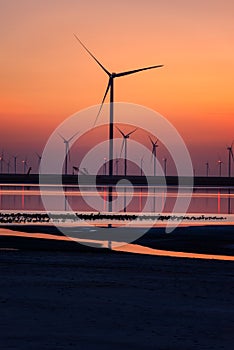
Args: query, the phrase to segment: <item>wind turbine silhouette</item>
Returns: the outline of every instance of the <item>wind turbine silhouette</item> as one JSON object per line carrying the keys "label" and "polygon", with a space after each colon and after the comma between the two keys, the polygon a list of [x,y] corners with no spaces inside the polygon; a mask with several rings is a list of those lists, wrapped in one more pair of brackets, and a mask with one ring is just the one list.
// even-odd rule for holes
{"label": "wind turbine silhouette", "polygon": [[14,155],[16,156],[12,156],[14,160],[14,172],[16,175],[17,171],[17,161],[18,155]]}
{"label": "wind turbine silhouette", "polygon": [[116,125],[116,127],[123,137],[123,140],[121,150],[120,157],[122,154],[123,148],[125,149],[124,162],[124,174],[126,177],[127,173],[127,141],[131,134],[132,134],[138,129],[136,128],[130,132],[126,134],[124,134]]}
{"label": "wind turbine silhouette", "polygon": [[209,164],[207,161],[205,165],[206,165],[206,176],[208,177],[209,176],[209,172],[210,168],[209,169]]}
{"label": "wind turbine silhouette", "polygon": [[233,149],[234,140],[230,146],[227,146],[228,154],[228,177],[231,177],[231,161],[232,159],[234,163],[234,156],[233,151],[232,147]]}
{"label": "wind turbine silhouette", "polygon": [[27,158],[26,156],[24,160],[22,160],[23,166],[24,171],[23,169],[24,173],[25,175],[26,173],[26,169],[28,165],[27,164]]}
{"label": "wind turbine silhouette", "polygon": [[223,161],[219,159],[218,161],[219,169],[219,177],[223,176],[222,175],[222,167]]}
{"label": "wind turbine silhouette", "polygon": [[150,136],[149,135],[150,142],[151,140],[152,148],[152,157],[154,157],[154,166],[153,164],[154,170],[154,176],[156,176],[156,150],[158,146],[158,139],[155,141],[154,142]]}
{"label": "wind turbine silhouette", "polygon": [[3,168],[4,156],[4,152],[3,150],[0,157],[1,166],[0,167],[0,171],[2,175],[3,172]]}
{"label": "wind turbine silhouette", "polygon": [[141,158],[141,164],[140,162],[141,166],[140,171],[140,175],[143,176],[143,168],[144,154]]}
{"label": "wind turbine silhouette", "polygon": [[65,175],[67,175],[68,171],[68,160],[67,155],[69,158],[69,162],[70,160],[70,155],[69,144],[74,137],[79,133],[79,131],[77,132],[72,136],[68,139],[65,139],[59,132],[58,134],[62,139],[64,141],[65,147]]}
{"label": "wind turbine silhouette", "polygon": [[133,70],[121,72],[119,73],[112,73],[107,70],[100,62],[90,51],[81,41],[77,36],[75,33],[74,35],[77,40],[87,52],[96,62],[108,76],[109,78],[106,90],[103,98],[97,115],[94,124],[95,125],[97,120],[100,113],[106,97],[110,89],[110,112],[109,133],[109,175],[112,176],[113,174],[113,138],[114,130],[113,132],[114,120],[114,79],[120,77],[137,73],[138,72],[151,69],[163,67],[163,65],[159,65],[151,66]]}
{"label": "wind turbine silhouette", "polygon": [[38,172],[39,170],[42,157],[39,153],[35,152],[38,158]]}

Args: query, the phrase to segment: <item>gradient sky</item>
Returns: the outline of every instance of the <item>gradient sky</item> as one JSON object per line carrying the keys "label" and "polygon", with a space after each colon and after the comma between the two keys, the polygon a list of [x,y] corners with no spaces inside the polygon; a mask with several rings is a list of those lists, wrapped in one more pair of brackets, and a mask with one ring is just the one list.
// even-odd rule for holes
{"label": "gradient sky", "polygon": [[57,125],[69,116],[79,110],[100,103],[106,87],[107,77],[76,41],[72,33],[76,33],[105,66],[109,71],[121,71],[149,65],[164,64],[165,68],[118,79],[115,86],[115,101],[123,101],[137,103],[153,109],[166,117],[178,129],[188,146],[197,172],[204,173],[204,163],[209,159],[215,173],[219,156],[227,163],[226,145],[234,139],[234,23],[233,19],[234,3],[230,0],[219,1],[215,0],[202,1],[168,0],[161,1],[149,0],[108,1],[104,0],[93,1],[61,0],[0,0],[0,40],[1,44],[0,65],[0,116],[1,120],[0,137],[0,151],[2,147],[7,152],[22,154],[42,150],[47,138]]}

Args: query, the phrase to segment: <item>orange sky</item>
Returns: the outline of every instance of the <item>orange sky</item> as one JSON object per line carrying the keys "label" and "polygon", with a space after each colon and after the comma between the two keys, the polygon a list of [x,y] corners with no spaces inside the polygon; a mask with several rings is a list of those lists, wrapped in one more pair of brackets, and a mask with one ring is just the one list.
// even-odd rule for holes
{"label": "orange sky", "polygon": [[97,1],[53,0],[44,1],[34,0],[0,0],[0,40],[1,44],[0,67],[0,116],[1,120],[0,137],[0,147],[10,152],[25,153],[30,149],[42,150],[47,138],[56,126],[66,118],[78,110],[100,103],[107,85],[107,77],[103,72],[74,39],[73,32],[77,33],[89,48],[110,71],[123,71],[149,65],[164,64],[164,68],[118,79],[115,85],[115,100],[137,103],[156,110],[172,122],[184,138],[191,152],[196,167],[202,167],[198,162],[199,153],[203,163],[209,157],[214,163],[220,155],[225,162],[227,153],[224,147],[234,139],[234,91],[233,87],[234,75],[234,23],[233,19],[234,3],[230,0],[187,1],[183,0],[165,1],[143,0],[113,1],[101,0]]}

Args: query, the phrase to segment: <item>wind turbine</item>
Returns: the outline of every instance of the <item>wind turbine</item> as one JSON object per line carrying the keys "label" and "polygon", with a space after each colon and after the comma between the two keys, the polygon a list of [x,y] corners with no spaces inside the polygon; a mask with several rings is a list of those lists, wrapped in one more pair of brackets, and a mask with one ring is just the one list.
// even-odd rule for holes
{"label": "wind turbine", "polygon": [[67,154],[69,158],[69,162],[70,160],[70,155],[69,144],[74,137],[79,133],[79,132],[80,131],[76,132],[73,136],[68,139],[65,139],[60,133],[59,136],[63,139],[65,146],[65,175],[67,175],[68,169],[68,161]]}
{"label": "wind turbine", "polygon": [[205,165],[206,165],[206,176],[208,177],[209,176],[209,172],[210,168],[209,169],[209,164],[207,161]]}
{"label": "wind turbine", "polygon": [[36,153],[38,160],[38,172],[39,170],[42,157],[40,154],[36,152]]}
{"label": "wind turbine", "polygon": [[136,128],[130,132],[126,134],[124,134],[116,125],[116,127],[123,137],[122,147],[121,148],[121,153],[120,153],[122,156],[123,146],[125,150],[124,161],[124,174],[126,177],[127,173],[127,141],[131,134],[132,134],[138,129]]}
{"label": "wind turbine", "polygon": [[112,176],[113,174],[113,139],[114,129],[113,131],[114,125],[114,79],[120,77],[137,73],[138,72],[151,69],[163,67],[163,65],[159,65],[151,66],[133,70],[121,72],[119,73],[112,73],[107,70],[100,62],[89,50],[81,41],[75,34],[74,35],[77,40],[87,52],[96,62],[108,76],[109,77],[107,87],[98,112],[94,125],[95,125],[96,122],[100,113],[104,102],[107,95],[110,89],[110,112],[109,133],[109,175]]}
{"label": "wind turbine", "polygon": [[140,175],[143,176],[143,164],[144,156],[142,156],[141,159],[141,164]]}
{"label": "wind turbine", "polygon": [[23,170],[24,174],[26,174],[27,164],[27,158],[26,156],[24,160],[22,160],[23,166]]}
{"label": "wind turbine", "polygon": [[12,156],[14,160],[14,172],[16,175],[17,171],[17,161],[18,155],[14,155],[16,156]]}
{"label": "wind turbine", "polygon": [[1,161],[0,167],[0,171],[2,175],[3,172],[3,167],[4,157],[4,153],[3,150],[0,156],[0,163]]}
{"label": "wind turbine", "polygon": [[222,175],[222,167],[223,161],[219,159],[218,161],[219,169],[219,177],[223,176]]}
{"label": "wind turbine", "polygon": [[10,174],[11,163],[9,158],[7,163],[6,161],[7,169],[8,174]]}
{"label": "wind turbine", "polygon": [[234,156],[233,151],[232,147],[233,149],[234,140],[230,146],[227,146],[228,154],[228,177],[231,177],[231,161],[232,159],[234,163]]}
{"label": "wind turbine", "polygon": [[152,148],[152,155],[154,158],[154,166],[153,164],[154,170],[154,176],[156,176],[156,150],[158,146],[158,139],[155,140],[157,141],[153,141],[151,137],[149,135],[150,142],[151,140]]}

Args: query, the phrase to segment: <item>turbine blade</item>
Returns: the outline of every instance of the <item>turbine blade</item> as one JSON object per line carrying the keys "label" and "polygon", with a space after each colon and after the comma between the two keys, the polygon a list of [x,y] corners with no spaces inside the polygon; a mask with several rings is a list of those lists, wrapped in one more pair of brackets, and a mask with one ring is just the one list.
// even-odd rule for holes
{"label": "turbine blade", "polygon": [[123,137],[125,138],[126,135],[116,126],[116,127]]}
{"label": "turbine blade", "polygon": [[129,136],[134,133],[137,129],[136,127],[135,129],[128,133],[126,136]]}
{"label": "turbine blade", "polygon": [[108,83],[105,93],[100,106],[98,113],[95,119],[94,126],[95,126],[97,121],[102,109],[103,105],[105,101],[105,99],[109,90],[110,86],[110,81],[109,79]]}
{"label": "turbine blade", "polygon": [[151,142],[152,146],[154,146],[154,143],[151,137],[149,135],[149,138]]}
{"label": "turbine blade", "polygon": [[74,35],[77,40],[82,46],[89,54],[97,63],[106,73],[109,77],[111,74],[97,59],[88,49],[81,41],[77,36],[75,33]]}
{"label": "turbine blade", "polygon": [[85,167],[84,166],[83,170],[87,176],[88,174],[89,176],[89,173]]}
{"label": "turbine blade", "polygon": [[142,68],[129,71],[122,72],[118,73],[115,74],[115,77],[119,77],[128,75],[136,73],[141,71],[153,69],[163,67],[163,65],[157,65],[155,66],[151,66]]}
{"label": "turbine blade", "polygon": [[69,142],[80,132],[78,131],[71,137],[70,136],[70,140],[69,138],[68,141]]}
{"label": "turbine blade", "polygon": [[58,135],[65,141],[63,142],[67,142],[67,141],[59,132]]}

